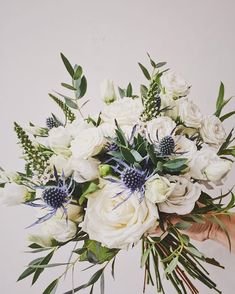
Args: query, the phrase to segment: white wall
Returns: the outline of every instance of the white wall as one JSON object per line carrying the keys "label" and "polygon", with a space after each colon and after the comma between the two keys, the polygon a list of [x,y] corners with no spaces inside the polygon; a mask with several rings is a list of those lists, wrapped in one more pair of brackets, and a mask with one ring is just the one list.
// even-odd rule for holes
{"label": "white wall", "polygon": [[[227,96],[235,94],[234,58],[235,46],[234,38],[235,32],[234,1],[204,0],[205,1],[181,0],[174,1],[166,0],[122,0],[116,1],[104,0],[94,1],[69,0],[65,1],[59,0],[0,0],[0,99],[1,103],[0,114],[0,146],[1,154],[0,165],[8,169],[22,169],[22,163],[18,158],[20,154],[12,126],[14,119],[24,125],[28,120],[41,124],[51,111],[56,112],[56,108],[46,95],[53,89],[59,89],[59,83],[68,77],[59,58],[59,51],[63,52],[74,62],[82,64],[87,74],[89,85],[88,96],[92,101],[87,109],[91,111],[99,108],[99,83],[106,77],[110,77],[123,87],[131,80],[136,88],[143,79],[142,75],[137,66],[137,62],[147,63],[146,51],[160,61],[167,60],[170,66],[183,74],[193,86],[192,96],[206,114],[214,111],[215,100],[220,79],[225,82]],[[56,273],[52,269],[45,273],[37,286],[30,288],[29,280],[16,284],[17,277],[32,256],[25,254],[27,231],[23,228],[32,222],[32,211],[28,208],[22,207],[10,209],[0,208],[0,293],[39,294]],[[126,293],[131,294],[141,293],[142,273],[138,268],[140,250],[138,248],[132,252],[124,253],[118,259],[116,284],[108,277],[106,294]],[[217,281],[224,294],[233,294],[234,285],[235,258],[220,246],[212,242],[206,242],[200,246],[206,253],[217,257],[226,267],[225,271],[211,268],[212,277]],[[89,273],[76,274],[77,283],[88,279]],[[70,276],[57,293],[70,288]],[[66,261],[69,251],[60,254],[60,261]],[[206,294],[213,293],[200,285],[200,293]],[[226,186],[227,188],[234,183],[234,172]],[[175,293],[169,286],[167,293]],[[226,126],[232,128],[232,119]],[[150,288],[147,293],[154,293],[154,290]],[[89,293],[86,290],[80,293]]]}

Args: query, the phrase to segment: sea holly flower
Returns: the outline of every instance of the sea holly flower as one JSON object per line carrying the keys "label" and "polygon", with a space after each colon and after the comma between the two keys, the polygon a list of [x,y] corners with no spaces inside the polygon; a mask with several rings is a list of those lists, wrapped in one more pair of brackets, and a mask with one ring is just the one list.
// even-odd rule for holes
{"label": "sea holly flower", "polygon": [[49,211],[48,213],[38,219],[36,222],[29,226],[30,227],[34,226],[34,225],[42,223],[46,221],[55,215],[59,209],[62,210],[64,215],[68,218],[67,205],[71,202],[72,198],[72,194],[74,190],[74,182],[71,177],[69,184],[67,184],[64,174],[60,177],[58,177],[56,169],[55,168],[54,172],[57,184],[55,185],[50,185],[42,187],[37,187],[36,190],[39,191],[41,190],[40,197],[36,197],[33,201],[25,202],[28,206],[37,207],[43,209],[48,209]]}
{"label": "sea holly flower", "polygon": [[126,201],[134,194],[138,191],[139,198],[139,202],[142,202],[144,198],[145,192],[145,182],[149,179],[147,178],[151,177],[150,172],[146,170],[142,170],[132,165],[129,165],[122,160],[115,159],[114,159],[117,163],[117,165],[113,166],[111,165],[114,171],[118,174],[120,178],[110,177],[106,177],[107,180],[113,183],[117,183],[121,187],[121,191],[112,197],[114,197],[114,198],[126,191],[126,198],[115,207],[116,208]]}

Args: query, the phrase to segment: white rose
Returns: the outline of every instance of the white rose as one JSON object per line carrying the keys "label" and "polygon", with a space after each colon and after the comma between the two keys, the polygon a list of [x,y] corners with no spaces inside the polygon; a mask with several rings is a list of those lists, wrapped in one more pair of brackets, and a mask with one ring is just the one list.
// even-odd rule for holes
{"label": "white rose", "polygon": [[189,93],[190,88],[187,82],[178,74],[171,70],[164,73],[161,78],[161,83],[164,88],[166,93],[170,95],[174,98],[177,98],[188,95]]}
{"label": "white rose", "polygon": [[105,79],[101,84],[101,96],[103,101],[107,104],[109,104],[113,102],[117,99],[115,91],[113,82],[111,80],[107,79]]}
{"label": "white rose", "polygon": [[185,99],[179,102],[179,114],[180,118],[184,124],[188,127],[195,128],[199,128],[201,125],[202,119],[202,115],[198,106],[191,101]]}
{"label": "white rose", "polygon": [[221,181],[221,179],[223,179],[231,169],[232,167],[232,162],[228,161],[229,160],[220,159],[218,158],[217,160],[213,162],[205,168],[204,172],[208,180],[218,185],[224,184]]}
{"label": "white rose", "polygon": [[125,97],[123,98],[115,101],[109,105],[105,105],[101,114],[101,119],[102,117],[103,122],[114,123],[115,118],[120,126],[125,125],[133,125],[137,123],[141,114],[143,110],[143,107],[142,102],[140,98],[133,99],[131,98]]}
{"label": "white rose", "polygon": [[17,183],[6,183],[4,187],[5,188],[0,188],[0,203],[7,206],[11,206],[18,205],[24,202],[27,198],[29,192],[27,188],[25,186],[16,184]]}
{"label": "white rose", "polygon": [[92,156],[96,155],[101,151],[104,146],[106,142],[106,140],[104,136],[102,130],[98,129],[100,128],[93,127],[81,131],[78,135],[71,143],[71,149],[73,157],[86,159]]}
{"label": "white rose", "polygon": [[[178,157],[185,158],[187,158],[189,161],[192,160],[193,157],[197,151],[197,147],[195,141],[193,141],[189,139],[182,135],[180,135],[175,137],[175,142],[176,146],[175,149],[177,154],[179,154]],[[181,153],[183,154],[180,154]]]}
{"label": "white rose", "polygon": [[190,170],[190,175],[195,179],[199,180],[210,181],[215,184],[220,184],[220,182],[227,174],[231,169],[232,165],[232,163],[224,159],[220,158],[217,154],[215,149],[207,146],[204,146],[201,150],[196,152],[192,160],[189,164]]}
{"label": "white rose", "polygon": [[[129,196],[128,191],[126,191],[115,197],[113,197],[123,189],[117,184],[109,183],[104,186],[104,188],[97,191],[90,196],[89,195],[87,208],[83,225],[83,230],[89,234],[89,238],[100,242],[105,246],[109,248],[119,248],[123,249],[128,247],[130,244],[138,242],[143,234],[155,225],[157,224],[158,212],[156,205],[155,205],[145,198],[140,204],[139,199],[139,195],[133,194],[127,201],[123,202],[124,199]],[[118,203],[121,206],[117,207]]]}
{"label": "white rose", "polygon": [[220,145],[224,142],[226,135],[226,133],[219,118],[214,115],[209,115],[205,117],[204,117],[200,131],[201,136],[204,142],[209,144]]}
{"label": "white rose", "polygon": [[75,236],[77,232],[77,225],[73,222],[69,220],[67,221],[58,217],[54,217],[50,219],[42,224],[43,231],[54,239],[59,242],[66,242],[75,237]]}
{"label": "white rose", "polygon": [[158,204],[159,210],[166,213],[175,213],[181,215],[187,214],[191,212],[195,206],[195,202],[197,201],[201,194],[201,189],[199,184],[190,182],[187,178],[180,176],[170,176],[169,179],[170,181],[175,183],[174,189],[173,189],[171,193],[166,200],[166,201]]}
{"label": "white rose", "polygon": [[62,126],[60,126],[56,128],[53,128],[49,131],[48,138],[49,145],[52,150],[58,154],[70,155],[70,151],[69,149],[72,138],[67,129]]}
{"label": "white rose", "polygon": [[174,188],[175,184],[170,182],[167,178],[158,175],[154,175],[146,181],[145,186],[145,197],[153,203],[157,203],[164,202],[171,193]]}
{"label": "white rose", "polygon": [[160,141],[163,137],[170,135],[171,135],[176,126],[175,122],[170,118],[168,117],[157,117],[159,118],[154,118],[154,119],[148,122],[147,121],[147,126],[146,130],[147,134],[147,139],[151,142],[156,142]]}
{"label": "white rose", "polygon": [[88,181],[90,181],[98,178],[99,176],[99,172],[98,167],[100,163],[99,161],[93,158],[86,159],[80,158],[76,158],[72,157],[70,162],[71,164],[71,166],[74,171],[73,178],[76,182],[81,183]]}
{"label": "white rose", "polygon": [[60,154],[58,155],[54,155],[50,157],[49,162],[52,167],[55,166],[56,169],[61,176],[63,171],[65,177],[69,177],[72,174],[73,170],[71,166],[71,164],[70,159]]}

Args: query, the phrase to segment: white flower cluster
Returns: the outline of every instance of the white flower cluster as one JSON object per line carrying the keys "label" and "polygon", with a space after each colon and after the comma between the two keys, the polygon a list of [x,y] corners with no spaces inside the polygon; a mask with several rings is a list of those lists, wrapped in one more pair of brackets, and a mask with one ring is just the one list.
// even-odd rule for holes
{"label": "white flower cluster", "polygon": [[[225,140],[226,134],[221,122],[215,115],[203,116],[198,106],[188,98],[190,87],[184,79],[172,71],[166,71],[161,78],[161,110],[159,116],[143,123],[140,119],[143,108],[142,100],[138,97],[126,97],[118,99],[111,81],[104,82],[102,86],[102,94],[105,104],[100,115],[100,125],[95,125],[89,120],[77,119],[71,123],[50,129],[47,137],[48,147],[54,152],[49,161],[51,168],[55,167],[58,173],[71,178],[78,184],[84,183],[95,180],[100,180],[99,190],[88,196],[87,206],[84,213],[82,207],[68,208],[69,219],[67,224],[58,214],[43,225],[43,233],[31,236],[30,239],[42,246],[50,246],[52,241],[65,242],[74,237],[77,230],[77,223],[83,219],[83,213],[85,214],[82,226],[83,230],[88,233],[90,238],[100,242],[110,248],[127,248],[130,244],[138,242],[144,234],[158,224],[159,212],[172,213],[183,215],[191,212],[200,196],[203,186],[220,185],[231,168],[231,162],[217,155],[218,150]],[[109,138],[115,139],[116,122],[130,141],[133,128],[138,125],[138,131],[147,143],[151,144],[160,157],[164,157],[164,153],[160,148],[172,148],[169,158],[183,158],[187,160],[185,170],[177,175],[169,173],[161,174],[155,173],[147,177],[141,188],[144,198],[139,190],[132,191],[125,189],[118,183],[100,179],[99,168],[102,161],[98,155],[106,150]],[[0,181],[5,184],[0,190],[0,201],[9,205],[23,203],[27,197],[28,189],[15,180],[9,179],[9,175],[1,172]],[[171,141],[164,145],[163,141],[167,138]]]}

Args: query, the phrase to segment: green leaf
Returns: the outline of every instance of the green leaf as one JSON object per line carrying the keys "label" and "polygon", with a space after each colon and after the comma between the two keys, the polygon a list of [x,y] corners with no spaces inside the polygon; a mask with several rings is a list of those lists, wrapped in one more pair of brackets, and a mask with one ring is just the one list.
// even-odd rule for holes
{"label": "green leaf", "polygon": [[149,80],[151,80],[151,77],[147,69],[140,63],[138,63],[145,77]]}
{"label": "green leaf", "polygon": [[70,90],[74,90],[75,92],[76,88],[73,87],[73,86],[66,83],[61,83],[62,86]]}
{"label": "green leaf", "polygon": [[152,59],[149,53],[147,53],[148,56],[151,64],[153,68],[156,68],[156,64]]}
{"label": "green leaf", "polygon": [[49,286],[44,290],[43,294],[55,294],[56,292],[57,286],[58,288],[59,279],[54,280],[50,285],[49,283]]}
{"label": "green leaf", "polygon": [[160,62],[156,64],[156,68],[159,68],[164,66],[168,63],[166,62]]}
{"label": "green leaf", "polygon": [[133,149],[132,151],[131,149],[131,152],[134,157],[136,162],[140,162],[144,159],[143,158],[140,154],[140,153]]}
{"label": "green leaf", "polygon": [[105,286],[104,272],[103,272],[100,279],[100,294],[104,294]]}
{"label": "green leaf", "polygon": [[81,83],[79,88],[80,90],[79,98],[81,98],[85,95],[87,88],[87,81],[85,76],[84,75],[81,79]]}
{"label": "green leaf", "polygon": [[76,66],[76,67],[73,77],[74,80],[77,80],[82,76],[83,70],[81,66]]}
{"label": "green leaf", "polygon": [[125,97],[126,95],[126,90],[119,87],[118,88],[119,94],[121,98]]}
{"label": "green leaf", "polygon": [[[17,281],[19,281],[27,277],[35,272],[37,270],[34,268],[28,267],[19,277]],[[29,267],[31,265],[35,265],[40,264],[40,262],[44,259],[42,258],[38,258],[34,260],[29,263]]]}
{"label": "green leaf", "polygon": [[88,197],[86,196],[98,190],[99,188],[98,184],[94,182],[86,182],[84,185],[83,192],[81,196],[82,197]]}
{"label": "green leaf", "polygon": [[132,86],[130,82],[127,87],[126,93],[126,97],[132,97]]}
{"label": "green leaf", "polygon": [[147,97],[148,89],[145,85],[141,85],[140,88],[141,97],[144,99],[148,98]]}
{"label": "green leaf", "polygon": [[67,70],[73,79],[74,74],[74,70],[68,59],[62,54],[64,53],[60,53],[62,60]]}
{"label": "green leaf", "polygon": [[163,164],[163,167],[168,169],[169,170],[173,170],[171,171],[177,170],[184,167],[187,161],[187,159],[185,158],[177,158],[179,159],[170,160],[167,162]]}
{"label": "green leaf", "polygon": [[134,156],[128,148],[121,146],[120,145],[120,150],[123,157],[128,163],[133,164],[135,163],[135,158]]}
{"label": "green leaf", "polygon": [[117,136],[118,140],[119,141],[121,145],[126,146],[128,146],[128,142],[125,135],[123,131],[118,127],[119,128],[115,130],[115,132]]}
{"label": "green leaf", "polygon": [[150,246],[144,253],[141,258],[141,268],[143,268],[144,267],[147,260],[152,249],[152,246]]}
{"label": "green leaf", "polygon": [[[41,262],[40,261],[39,265],[44,265],[49,263],[54,253],[54,251],[53,251],[51,252],[47,255],[47,256],[43,258]],[[36,269],[36,270],[33,277],[32,284],[33,285],[37,280],[41,274],[44,270],[44,268],[40,268]]]}
{"label": "green leaf", "polygon": [[201,252],[194,247],[193,246],[189,246],[188,245],[187,250],[195,256],[200,257],[198,258],[203,258],[204,256]]}
{"label": "green leaf", "polygon": [[80,286],[72,290],[68,291],[65,293],[63,294],[72,294],[88,287],[93,285],[99,280],[102,275],[105,268],[102,268],[99,270],[94,274],[93,275],[87,283]]}
{"label": "green leaf", "polygon": [[230,112],[226,114],[221,117],[220,118],[220,119],[222,122],[235,114],[235,111],[231,111],[233,112]]}
{"label": "green leaf", "polygon": [[76,109],[78,109],[78,107],[77,103],[72,100],[74,99],[64,98],[65,100],[66,105],[71,108]]}
{"label": "green leaf", "polygon": [[166,274],[171,274],[174,270],[176,267],[178,263],[178,257],[174,257],[176,258],[173,258],[169,264],[168,264],[166,269],[165,270],[165,274],[168,275]]}
{"label": "green leaf", "polygon": [[222,107],[224,100],[224,85],[221,81],[218,95],[216,102],[216,116],[218,116],[219,118],[222,108]]}

